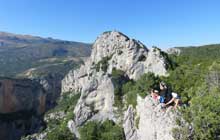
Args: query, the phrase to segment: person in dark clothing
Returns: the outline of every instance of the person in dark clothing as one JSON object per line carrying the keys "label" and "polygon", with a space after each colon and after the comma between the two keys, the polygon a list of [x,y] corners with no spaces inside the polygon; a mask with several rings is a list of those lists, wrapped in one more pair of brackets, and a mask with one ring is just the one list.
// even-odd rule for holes
{"label": "person in dark clothing", "polygon": [[174,108],[175,110],[180,103],[180,96],[176,93],[172,92],[171,95],[172,95],[172,99],[163,106],[165,107],[173,103],[175,103]]}
{"label": "person in dark clothing", "polygon": [[160,96],[164,97],[164,103],[166,103],[170,101],[172,99],[171,92],[167,86],[164,82],[160,82]]}

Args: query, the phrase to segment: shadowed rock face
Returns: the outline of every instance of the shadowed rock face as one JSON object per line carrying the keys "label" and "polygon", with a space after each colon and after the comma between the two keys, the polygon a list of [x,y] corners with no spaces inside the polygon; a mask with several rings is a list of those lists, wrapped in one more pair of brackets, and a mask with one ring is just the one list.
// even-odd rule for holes
{"label": "shadowed rock face", "polygon": [[43,90],[40,84],[30,80],[21,80],[5,79],[1,78],[0,81],[0,113],[2,114],[13,113],[21,111],[27,111],[32,110],[38,115],[40,115],[45,112],[45,105],[46,95]]}
{"label": "shadowed rock face", "polygon": [[38,131],[43,125],[42,116],[46,109],[46,95],[41,85],[38,83],[31,80],[23,79],[19,79],[0,78],[0,139],[3,140],[19,140],[21,136],[29,133],[33,133]]}

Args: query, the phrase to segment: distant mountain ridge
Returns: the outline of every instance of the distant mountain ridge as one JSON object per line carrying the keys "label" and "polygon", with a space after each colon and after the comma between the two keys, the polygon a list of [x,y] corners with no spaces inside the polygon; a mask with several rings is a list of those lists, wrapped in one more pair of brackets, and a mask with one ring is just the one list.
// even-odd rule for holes
{"label": "distant mountain ridge", "polygon": [[[87,57],[90,55],[91,49],[91,44],[78,42],[68,41],[56,39],[48,38],[44,38],[36,36],[26,35],[13,34],[13,33],[0,32],[0,67],[1,71],[0,72],[0,76],[10,76],[8,77],[14,76],[38,65],[39,60],[41,62],[43,61],[41,60],[53,58],[59,59],[70,58],[79,59],[81,57]],[[40,65],[42,66],[42,62]],[[45,60],[44,63],[46,63]]]}
{"label": "distant mountain ridge", "polygon": [[[212,54],[218,57],[219,55],[220,57],[220,44],[211,44],[207,45],[197,46],[181,47],[174,47],[181,50],[183,56],[184,55],[195,55],[204,56],[204,54]],[[194,51],[196,50],[197,52]]]}
{"label": "distant mountain ridge", "polygon": [[17,43],[23,43],[21,42],[26,43],[47,43],[51,42],[58,43],[64,42],[62,43],[71,43],[86,44],[90,44],[88,43],[83,43],[75,41],[70,41],[59,39],[55,39],[51,37],[46,37],[48,38],[37,36],[28,35],[16,34],[5,32],[0,31],[0,38],[1,36],[0,40],[3,41],[7,41],[12,40],[10,41],[15,41],[17,40],[16,44]]}

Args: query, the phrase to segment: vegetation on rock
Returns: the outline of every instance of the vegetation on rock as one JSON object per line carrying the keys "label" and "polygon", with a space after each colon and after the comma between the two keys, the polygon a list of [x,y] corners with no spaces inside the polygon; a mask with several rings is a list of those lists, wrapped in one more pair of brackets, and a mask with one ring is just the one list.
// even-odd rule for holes
{"label": "vegetation on rock", "polygon": [[48,116],[53,113],[56,115],[55,113],[64,111],[64,116],[59,118],[59,117],[47,120],[47,126],[49,128],[45,130],[48,130],[47,136],[47,140],[73,140],[74,138],[74,136],[67,127],[67,123],[69,120],[74,118],[74,116],[73,111],[76,104],[80,96],[80,94],[77,94],[73,96],[69,96],[72,94],[65,93],[62,98],[58,101],[58,105],[53,109],[49,111],[46,115],[47,116]]}
{"label": "vegetation on rock", "polygon": [[51,130],[47,135],[47,140],[74,140],[75,138],[73,134],[71,133],[67,126],[67,124],[68,123],[64,122],[63,123]]}
{"label": "vegetation on rock", "polygon": [[123,99],[124,93],[122,91],[122,87],[125,83],[129,81],[129,79],[126,75],[124,71],[115,69],[114,67],[112,70],[112,81],[114,85],[114,92],[115,96],[114,99],[115,97],[114,105],[120,108],[124,107],[123,106]]}
{"label": "vegetation on rock", "polygon": [[100,67],[102,71],[106,72],[108,68],[109,65],[108,62],[111,58],[113,56],[105,56],[107,57],[103,57],[102,60],[100,60],[96,65],[95,63],[95,68],[98,73],[100,71]]}
{"label": "vegetation on rock", "polygon": [[124,134],[123,132],[123,128],[113,122],[114,121],[107,120],[102,123],[94,121],[91,121],[87,123],[82,127],[81,127],[79,131],[80,131],[80,140],[125,140]]}
{"label": "vegetation on rock", "polygon": [[134,108],[137,104],[137,95],[144,97],[148,94],[149,94],[150,90],[151,89],[153,88],[156,89],[160,88],[158,87],[160,80],[160,78],[152,73],[146,73],[148,74],[144,74],[139,80],[135,81],[130,81],[123,85],[122,90],[123,95],[125,95],[126,103],[127,105],[131,104]]}

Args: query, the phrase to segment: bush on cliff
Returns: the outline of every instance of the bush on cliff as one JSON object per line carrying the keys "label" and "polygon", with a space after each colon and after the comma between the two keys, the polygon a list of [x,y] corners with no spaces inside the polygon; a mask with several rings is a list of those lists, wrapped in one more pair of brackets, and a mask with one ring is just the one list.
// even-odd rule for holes
{"label": "bush on cliff", "polygon": [[112,75],[111,73],[112,79],[112,81],[114,85],[114,94],[115,96],[114,99],[115,97],[114,101],[114,105],[120,108],[124,107],[123,106],[123,99],[124,93],[122,91],[122,86],[129,81],[128,75],[127,77],[125,73],[125,72],[121,70],[119,70],[115,68],[112,69]]}
{"label": "bush on cliff", "polygon": [[125,140],[124,134],[123,132],[123,128],[113,122],[114,121],[107,120],[102,123],[93,121],[89,122],[79,129],[80,135],[80,140]]}
{"label": "bush on cliff", "polygon": [[73,95],[73,96],[68,93],[65,93],[62,97],[58,102],[58,105],[53,109],[48,112],[48,114],[61,111],[64,111],[65,115],[63,118],[56,119],[52,119],[48,120],[47,127],[48,125],[48,130],[49,130],[47,134],[47,140],[74,140],[75,138],[73,134],[70,131],[67,126],[67,123],[69,120],[74,118],[73,111],[78,100],[80,96],[80,94]]}
{"label": "bush on cliff", "polygon": [[160,78],[152,73],[146,73],[148,74],[144,74],[139,80],[135,81],[130,81],[123,85],[122,90],[124,96],[125,94],[125,97],[127,105],[131,104],[134,108],[136,106],[137,102],[137,95],[144,97],[148,94],[151,88],[157,89],[160,87],[158,87],[160,80]]}
{"label": "bush on cliff", "polygon": [[56,127],[50,131],[47,135],[47,140],[74,140],[75,138],[74,136],[70,131],[67,126],[67,123],[61,123],[63,124],[59,125],[59,127]]}

